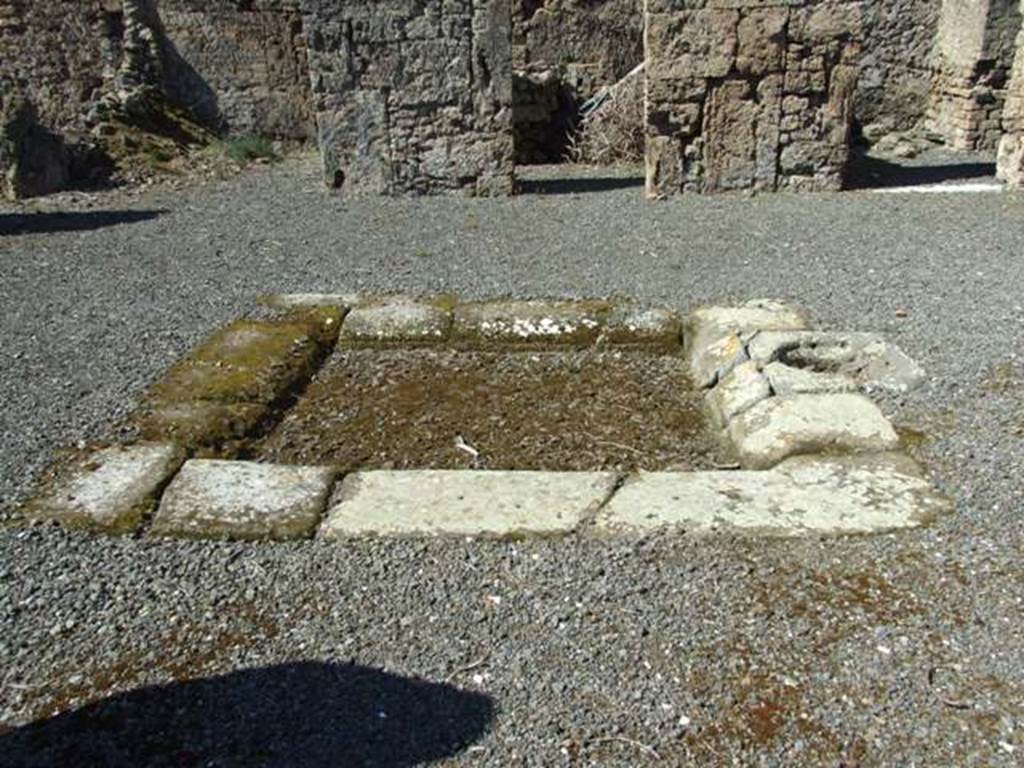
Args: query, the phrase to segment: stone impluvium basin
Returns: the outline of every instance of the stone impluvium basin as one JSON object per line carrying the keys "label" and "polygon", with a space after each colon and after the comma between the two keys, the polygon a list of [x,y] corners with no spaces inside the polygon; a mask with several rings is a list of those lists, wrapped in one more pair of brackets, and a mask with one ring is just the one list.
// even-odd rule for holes
{"label": "stone impluvium basin", "polygon": [[[701,308],[682,321],[674,312],[603,301],[504,301],[461,303],[453,298],[367,297],[327,294],[292,294],[267,298],[273,309],[222,328],[154,383],[131,421],[137,440],[76,453],[54,466],[24,510],[27,518],[107,533],[215,539],[280,540],[318,536],[341,540],[365,536],[620,536],[668,528],[696,534],[727,530],[769,535],[860,534],[918,526],[951,508],[912,459],[900,452],[896,431],[868,394],[916,387],[925,374],[900,350],[874,334],[813,331],[800,311],[777,301],[757,300],[740,306]],[[584,424],[606,430],[635,428],[652,408],[662,409],[654,421],[693,440],[685,469],[658,457],[665,430],[641,431],[650,450],[586,433],[590,448],[602,443],[622,459],[589,468],[576,451],[570,471],[528,465],[514,451],[494,466],[458,434],[454,444],[468,465],[395,466],[378,454],[388,420],[419,418],[432,401],[408,401],[417,394],[391,382],[394,368],[374,379],[373,355],[398,355],[402,366],[415,357],[411,349],[454,367],[453,383],[472,365],[511,370],[532,385],[535,377],[501,361],[509,354],[542,366],[565,359],[565,404],[543,389],[522,395],[540,411],[572,414],[537,445],[578,438]],[[359,384],[350,368],[359,368],[388,407],[376,411],[359,399],[312,421],[360,426],[337,445],[361,448],[359,435],[375,435],[372,449],[330,453],[324,432],[290,438],[290,461],[271,461],[310,403],[332,402],[323,392],[357,390]],[[474,389],[448,390],[441,375],[432,396],[451,412],[478,410],[502,393],[513,398],[520,387],[485,380]],[[609,394],[586,384],[590,365],[623,377]],[[635,391],[637,400],[605,403],[601,398]],[[589,402],[599,403],[603,422],[586,409]],[[512,443],[540,439],[524,431]],[[494,428],[515,432],[519,420]],[[651,388],[664,382],[666,400]]]}

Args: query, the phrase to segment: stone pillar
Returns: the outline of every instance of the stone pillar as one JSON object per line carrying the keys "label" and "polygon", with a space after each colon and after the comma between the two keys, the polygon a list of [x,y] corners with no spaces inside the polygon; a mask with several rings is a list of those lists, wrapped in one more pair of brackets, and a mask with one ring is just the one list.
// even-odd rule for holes
{"label": "stone pillar", "polygon": [[[999,147],[998,166],[998,176],[1012,188],[1024,189],[1024,25],[1017,38],[1017,50],[1008,88],[1003,118],[1004,133]],[[1024,17],[1024,0],[1022,0],[1021,12]]]}
{"label": "stone pillar", "polygon": [[513,192],[514,168],[511,116],[512,88],[510,9],[509,0],[302,0],[315,114],[327,183],[347,195],[406,194],[458,191],[479,195],[506,194]]}
{"label": "stone pillar", "polygon": [[970,150],[994,149],[999,141],[1007,78],[1013,58],[1014,40],[1022,22],[1017,0],[943,0],[934,54],[934,70],[926,128],[942,137],[947,144],[955,149]]}
{"label": "stone pillar", "polygon": [[789,0],[773,3],[756,0],[645,0],[647,174],[647,190],[650,197],[682,192],[753,191],[839,189],[848,155],[853,99],[860,55],[861,3],[848,0]]}

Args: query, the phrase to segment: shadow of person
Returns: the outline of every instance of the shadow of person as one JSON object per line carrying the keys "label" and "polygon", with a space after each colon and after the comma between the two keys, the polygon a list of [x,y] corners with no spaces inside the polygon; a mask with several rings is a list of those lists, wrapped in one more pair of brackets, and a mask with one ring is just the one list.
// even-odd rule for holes
{"label": "shadow of person", "polygon": [[90,703],[84,707],[0,734],[0,763],[21,768],[60,766],[132,767],[153,766],[287,766],[297,768],[341,767],[394,768],[423,764],[459,753],[481,736],[495,716],[491,697],[420,679],[402,677],[358,665],[304,662],[238,671],[215,677],[143,688]]}

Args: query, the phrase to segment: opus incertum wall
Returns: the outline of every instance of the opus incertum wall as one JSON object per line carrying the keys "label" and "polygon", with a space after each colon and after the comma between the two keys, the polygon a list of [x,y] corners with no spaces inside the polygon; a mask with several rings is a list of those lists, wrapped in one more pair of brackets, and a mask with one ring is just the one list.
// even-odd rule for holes
{"label": "opus incertum wall", "polygon": [[513,186],[511,39],[510,4],[507,0],[436,0],[379,2],[375,0],[302,0],[314,104],[327,184],[349,195],[420,193],[456,190],[485,195],[511,193]]}

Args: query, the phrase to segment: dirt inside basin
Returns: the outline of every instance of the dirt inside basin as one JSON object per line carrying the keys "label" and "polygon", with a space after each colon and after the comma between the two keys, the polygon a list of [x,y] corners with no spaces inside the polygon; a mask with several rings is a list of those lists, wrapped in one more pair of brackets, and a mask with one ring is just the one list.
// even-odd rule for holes
{"label": "dirt inside basin", "polygon": [[398,350],[337,350],[273,431],[251,448],[250,458],[279,463],[334,464],[346,470],[366,469],[665,470],[707,469],[719,462],[715,440],[702,415],[700,393],[693,390],[680,357],[632,351],[509,352],[402,349]]}

